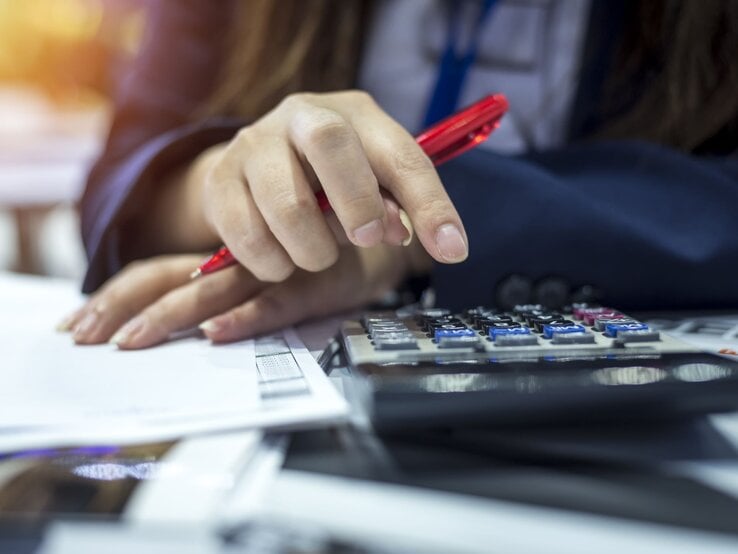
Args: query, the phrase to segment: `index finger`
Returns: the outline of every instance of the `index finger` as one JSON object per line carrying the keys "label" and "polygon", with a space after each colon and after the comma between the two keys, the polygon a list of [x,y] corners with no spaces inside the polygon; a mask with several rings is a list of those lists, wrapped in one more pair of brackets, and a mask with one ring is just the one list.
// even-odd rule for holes
{"label": "index finger", "polygon": [[319,180],[342,226],[350,240],[358,246],[367,247],[375,246],[382,241],[385,221],[384,205],[379,190],[377,180],[367,159],[358,135],[342,114],[327,108],[305,104],[293,119],[290,128],[290,138],[299,151],[303,153]]}
{"label": "index finger", "polygon": [[402,208],[407,212],[419,239],[427,251],[435,260],[445,263],[459,263],[468,257],[468,240],[460,217],[444,188],[431,161],[414,139],[401,125],[377,108],[377,111],[358,113],[352,119],[355,128],[359,134],[370,164],[382,187],[391,192]]}

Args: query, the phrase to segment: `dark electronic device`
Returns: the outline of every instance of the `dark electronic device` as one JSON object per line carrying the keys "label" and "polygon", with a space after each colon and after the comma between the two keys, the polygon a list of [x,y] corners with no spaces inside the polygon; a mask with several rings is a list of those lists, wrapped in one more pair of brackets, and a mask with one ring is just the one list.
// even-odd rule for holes
{"label": "dark electronic device", "polygon": [[670,419],[738,409],[738,363],[721,356],[705,353],[613,308],[578,304],[554,312],[539,305],[520,305],[507,312],[477,306],[456,314],[440,308],[393,312],[368,312],[359,319],[344,322],[341,332],[349,366],[356,377],[356,391],[377,429],[398,429],[427,427],[537,425],[574,422]]}

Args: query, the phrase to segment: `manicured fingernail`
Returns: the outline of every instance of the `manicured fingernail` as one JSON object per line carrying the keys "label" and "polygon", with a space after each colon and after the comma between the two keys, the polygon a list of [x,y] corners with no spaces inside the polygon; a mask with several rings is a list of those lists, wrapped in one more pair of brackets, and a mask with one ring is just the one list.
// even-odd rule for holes
{"label": "manicured fingernail", "polygon": [[94,310],[84,316],[73,329],[73,337],[75,341],[82,340],[91,335],[98,323],[99,319],[98,311]]}
{"label": "manicured fingernail", "polygon": [[402,241],[401,246],[408,246],[412,240],[413,236],[413,228],[412,224],[408,215],[404,209],[399,209],[399,217],[402,224],[408,232],[407,238]]}
{"label": "manicured fingernail", "polygon": [[208,333],[217,333],[224,327],[216,321],[212,319],[211,320],[207,320],[198,326],[203,332]]}
{"label": "manicured fingernail", "polygon": [[358,246],[367,247],[373,246],[377,244],[381,241],[383,233],[383,227],[381,219],[376,219],[359,227],[353,231],[353,235],[354,241]]}
{"label": "manicured fingernail", "polygon": [[146,327],[147,319],[145,316],[136,316],[128,322],[115,333],[109,342],[118,346],[125,345],[128,343]]}
{"label": "manicured fingernail", "polygon": [[457,227],[451,224],[445,224],[438,228],[436,235],[436,244],[440,254],[444,261],[451,263],[463,261],[468,256],[468,249],[461,233]]}
{"label": "manicured fingernail", "polygon": [[71,330],[73,323],[77,316],[76,311],[75,313],[68,315],[61,320],[55,327],[56,331],[61,332],[67,332]]}

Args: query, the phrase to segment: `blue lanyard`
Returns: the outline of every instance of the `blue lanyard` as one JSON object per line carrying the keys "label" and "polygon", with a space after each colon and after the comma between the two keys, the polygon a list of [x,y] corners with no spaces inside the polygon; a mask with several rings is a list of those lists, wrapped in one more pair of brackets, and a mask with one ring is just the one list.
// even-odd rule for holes
{"label": "blue lanyard", "polygon": [[481,0],[478,17],[466,51],[462,53],[457,53],[460,31],[460,11],[459,0],[445,0],[449,11],[448,20],[446,46],[439,63],[438,75],[432,96],[425,116],[424,127],[427,127],[449,115],[457,108],[461,90],[469,70],[476,60],[480,33],[483,26],[497,0]]}

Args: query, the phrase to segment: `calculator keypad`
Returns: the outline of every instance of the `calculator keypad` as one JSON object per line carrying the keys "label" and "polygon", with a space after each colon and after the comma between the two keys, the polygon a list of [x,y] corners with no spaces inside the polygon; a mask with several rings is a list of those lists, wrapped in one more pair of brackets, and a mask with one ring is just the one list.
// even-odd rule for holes
{"label": "calculator keypad", "polygon": [[365,314],[361,321],[367,336],[375,350],[413,350],[433,348],[443,350],[464,349],[478,351],[502,349],[507,350],[517,347],[603,346],[620,347],[634,343],[658,343],[661,339],[659,333],[647,325],[611,308],[583,304],[566,307],[557,311],[549,310],[538,304],[517,305],[511,311],[501,311],[478,305],[455,314],[443,308],[417,310],[412,317],[400,317],[394,312],[378,312]]}

